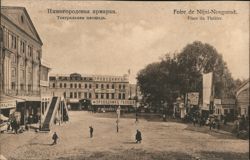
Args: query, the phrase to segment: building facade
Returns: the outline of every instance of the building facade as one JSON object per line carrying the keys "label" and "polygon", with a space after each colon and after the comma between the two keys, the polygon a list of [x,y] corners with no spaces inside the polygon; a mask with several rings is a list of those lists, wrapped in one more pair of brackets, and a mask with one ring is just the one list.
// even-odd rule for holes
{"label": "building facade", "polygon": [[249,108],[250,104],[249,99],[249,79],[247,80],[237,89],[236,96],[236,103],[238,111],[238,115],[242,116],[244,115],[245,117],[249,117]]}
{"label": "building facade", "polygon": [[115,110],[116,106],[127,107],[134,107],[135,103],[135,100],[131,100],[131,93],[130,89],[131,89],[127,75],[121,76],[115,76],[93,75],[82,75],[77,73],[73,73],[68,75],[54,75],[49,77],[49,84],[51,92],[55,95],[60,94],[64,95],[66,99],[68,105],[73,109],[78,109],[82,107],[87,107],[91,106],[95,108],[106,108],[106,110]]}
{"label": "building facade", "polygon": [[0,52],[1,50],[0,61],[0,85],[1,93],[0,106],[1,112],[7,116],[13,112],[17,112],[21,113],[21,120],[23,124],[25,120],[25,116],[32,115],[34,117],[40,114],[41,99],[43,99],[43,96],[48,97],[48,92],[45,92],[49,85],[48,79],[48,75],[50,68],[48,64],[42,60],[42,46],[43,44],[29,16],[29,15],[24,7],[7,7],[1,6],[1,45]]}

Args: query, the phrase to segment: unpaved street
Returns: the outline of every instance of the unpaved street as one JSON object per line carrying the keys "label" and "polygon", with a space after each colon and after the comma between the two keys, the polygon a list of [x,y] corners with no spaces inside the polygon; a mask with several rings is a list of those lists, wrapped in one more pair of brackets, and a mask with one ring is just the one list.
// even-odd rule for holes
{"label": "unpaved street", "polygon": [[[7,133],[1,134],[1,154],[9,159],[194,159],[199,157],[201,159],[248,159],[248,155],[249,145],[247,140],[240,140],[226,135],[214,136],[209,134],[188,130],[186,124],[171,122],[151,122],[144,120],[139,120],[139,123],[135,124],[135,119],[121,118],[119,125],[120,126],[119,133],[116,132],[116,119],[112,118],[102,118],[94,116],[92,113],[77,111],[70,111],[70,121],[65,124],[54,126],[50,133],[36,133],[33,131],[28,131],[18,135]],[[142,132],[142,144],[136,144],[134,139],[137,128]],[[59,135],[59,140],[57,145],[51,145],[52,141],[51,137],[54,131]],[[92,125],[94,129],[94,137],[89,139],[89,126]]]}

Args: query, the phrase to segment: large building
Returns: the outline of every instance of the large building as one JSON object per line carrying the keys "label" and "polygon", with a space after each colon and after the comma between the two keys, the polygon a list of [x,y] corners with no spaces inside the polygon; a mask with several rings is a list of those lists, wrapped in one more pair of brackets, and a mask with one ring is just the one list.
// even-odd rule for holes
{"label": "large building", "polygon": [[132,99],[132,95],[131,87],[129,83],[128,77],[127,75],[121,76],[115,76],[93,75],[84,75],[76,73],[73,73],[68,75],[61,75],[57,74],[49,77],[50,89],[53,95],[63,94],[67,102],[71,109],[78,109],[82,107],[92,107],[95,109],[105,108],[105,110],[115,110],[119,106],[123,108],[135,107],[135,100],[130,100]]}
{"label": "large building", "polygon": [[44,114],[49,102],[52,100],[52,96],[48,90],[49,86],[48,74],[50,69],[49,64],[42,59],[42,46],[43,44],[25,8],[23,7],[13,7],[1,6],[1,20],[0,33],[1,37],[0,56],[0,88],[1,92],[0,99],[0,110],[2,115],[9,116],[13,113],[20,116],[18,116],[21,124],[24,124],[29,116],[32,117],[32,122],[37,123],[43,111]]}

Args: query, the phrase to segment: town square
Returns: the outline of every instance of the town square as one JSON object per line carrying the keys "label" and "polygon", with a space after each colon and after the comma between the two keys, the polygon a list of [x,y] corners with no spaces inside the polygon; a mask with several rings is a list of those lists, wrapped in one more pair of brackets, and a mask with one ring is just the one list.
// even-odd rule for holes
{"label": "town square", "polygon": [[83,160],[205,160],[249,160],[249,15],[249,2],[173,2],[146,2],[96,1],[92,2],[77,0],[68,1],[46,0],[42,1],[36,0],[1,0],[0,55],[0,160]]}

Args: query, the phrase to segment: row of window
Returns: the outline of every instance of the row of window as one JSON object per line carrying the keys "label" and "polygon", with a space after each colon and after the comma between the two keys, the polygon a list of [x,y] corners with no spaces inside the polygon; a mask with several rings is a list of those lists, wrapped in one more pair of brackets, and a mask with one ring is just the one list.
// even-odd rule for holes
{"label": "row of window", "polygon": [[[92,98],[92,94],[90,93],[84,92],[83,94],[80,92],[70,92],[69,94],[69,98],[84,98],[88,99],[87,98],[91,99]],[[96,93],[95,96],[96,99],[115,99],[115,94],[113,93],[109,94],[109,93],[104,94],[102,93],[100,94]],[[119,93],[118,95],[118,99],[125,99],[126,97],[125,93]],[[64,92],[64,96],[65,98],[67,97],[66,92]]]}
{"label": "row of window", "polygon": [[33,50],[34,50],[32,46],[33,45],[27,45],[27,42],[23,40],[18,41],[17,37],[14,33],[10,32],[8,32],[8,34],[7,39],[9,40],[6,40],[8,48],[16,50],[18,48],[18,44],[20,41],[20,53],[22,54],[26,54],[26,52],[28,56],[31,57],[32,57],[32,55],[37,59],[38,59],[40,55],[40,51],[36,51],[38,52],[35,54],[33,54]]}
{"label": "row of window", "polygon": [[[73,83],[70,83],[70,88],[82,88],[82,87],[81,83],[77,84],[76,82],[73,86]],[[67,83],[60,83],[59,86],[59,88],[67,88]],[[106,84],[106,89],[112,88],[113,89],[115,88],[114,84]],[[100,84],[96,84],[96,86],[97,90],[100,86],[101,90],[102,88],[103,90],[105,85],[104,84],[98,85]],[[91,86],[93,85],[89,84],[90,85],[86,84],[85,83],[84,88],[88,88],[90,89],[93,87]],[[121,85],[120,83],[119,85],[119,89],[124,89],[126,88],[125,84]],[[56,87],[55,83],[52,83],[52,88],[56,88]]]}
{"label": "row of window", "polygon": [[[11,83],[11,88],[12,90],[16,90],[16,83],[14,82]],[[25,85],[24,84],[20,84],[20,90],[23,91],[25,90]],[[29,84],[27,86],[28,91],[31,91],[32,90],[32,86],[33,85]]]}

